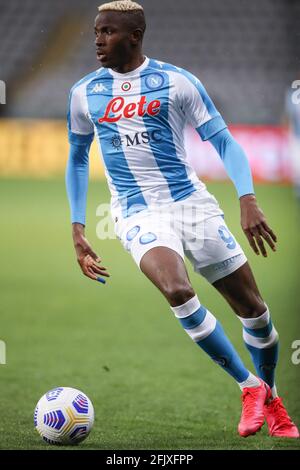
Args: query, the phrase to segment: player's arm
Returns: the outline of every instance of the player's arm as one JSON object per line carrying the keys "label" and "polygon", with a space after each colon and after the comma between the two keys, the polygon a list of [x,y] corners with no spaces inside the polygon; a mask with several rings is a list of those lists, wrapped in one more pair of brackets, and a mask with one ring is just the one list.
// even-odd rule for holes
{"label": "player's arm", "polygon": [[72,231],[73,240],[78,262],[83,273],[90,278],[94,280],[98,280],[99,276],[108,276],[105,267],[99,265],[101,260],[93,250],[85,236],[85,219],[89,171],[89,153],[90,143],[82,144],[70,144],[69,157],[66,172],[66,187],[71,211]]}
{"label": "player's arm", "polygon": [[96,281],[102,279],[98,276],[104,276],[109,277],[105,267],[100,265],[101,260],[92,248],[85,236],[86,211],[89,171],[89,152],[93,136],[93,128],[86,118],[86,113],[82,110],[80,96],[77,92],[71,91],[69,103],[68,124],[68,132],[70,145],[69,156],[66,171],[66,188],[71,212],[72,234],[77,260],[84,275]]}
{"label": "player's arm", "polygon": [[227,129],[223,129],[208,139],[216,149],[223,162],[227,173],[233,182],[237,191],[240,200],[241,216],[241,225],[251,247],[258,256],[261,251],[263,256],[267,257],[267,252],[264,243],[264,239],[272,250],[276,251],[275,244],[277,240],[276,236],[268,224],[262,211],[258,206],[254,191],[250,166],[247,158],[242,148]]}
{"label": "player's arm", "polygon": [[224,164],[226,171],[233,182],[240,198],[241,216],[241,225],[250,245],[257,255],[260,251],[264,256],[268,256],[264,244],[264,239],[274,252],[275,250],[276,236],[268,225],[265,216],[258,206],[254,192],[251,171],[246,155],[241,147],[232,136],[228,130],[226,124],[217,110],[202,84],[195,76],[183,70],[180,79],[180,85],[178,93],[180,105],[186,115],[187,121],[196,129],[203,141],[209,140],[213,144],[220,156]]}

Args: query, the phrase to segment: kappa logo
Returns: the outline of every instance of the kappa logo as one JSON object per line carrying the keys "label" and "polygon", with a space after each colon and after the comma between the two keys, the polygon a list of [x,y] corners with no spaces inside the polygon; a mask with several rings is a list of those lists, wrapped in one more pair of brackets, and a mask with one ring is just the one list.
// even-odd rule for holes
{"label": "kappa logo", "polygon": [[108,91],[106,87],[101,83],[97,83],[92,90],[92,93],[97,93],[105,91]]}

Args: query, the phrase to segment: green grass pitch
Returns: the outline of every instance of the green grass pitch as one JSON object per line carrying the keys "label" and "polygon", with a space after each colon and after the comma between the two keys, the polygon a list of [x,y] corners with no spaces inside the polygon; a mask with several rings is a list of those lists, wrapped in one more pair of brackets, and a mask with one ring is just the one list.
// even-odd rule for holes
{"label": "green grass pitch", "polygon": [[[105,182],[91,182],[89,192],[87,236],[112,276],[105,286],[91,281],[81,275],[75,259],[71,237],[68,208],[63,180],[44,181],[14,180],[0,180],[1,231],[0,338],[5,341],[7,349],[7,365],[0,365],[1,398],[0,403],[0,449],[58,449],[42,442],[33,426],[33,410],[40,396],[55,386],[70,386],[84,390],[94,403],[96,418],[94,428],[88,439],[76,448],[85,449],[299,449],[299,441],[268,438],[266,426],[255,436],[243,439],[236,434],[240,412],[240,392],[236,384],[192,342],[175,319],[164,298],[139,271],[118,240],[98,240],[96,236],[96,205],[109,199]],[[300,339],[299,302],[299,210],[290,187],[257,186],[257,196],[270,224],[278,235],[278,251],[265,259],[252,254],[239,225],[239,206],[233,187],[229,184],[208,184],[209,188],[218,199],[225,212],[227,223],[246,251],[261,291],[272,312],[274,323],[281,336],[281,352],[277,375],[278,388],[293,419],[300,425],[300,404],[299,399],[300,367],[291,363],[292,341]],[[248,353],[242,342],[241,325],[224,301],[205,280],[194,274],[189,266],[192,281],[201,302],[217,316],[248,367],[252,367]]]}

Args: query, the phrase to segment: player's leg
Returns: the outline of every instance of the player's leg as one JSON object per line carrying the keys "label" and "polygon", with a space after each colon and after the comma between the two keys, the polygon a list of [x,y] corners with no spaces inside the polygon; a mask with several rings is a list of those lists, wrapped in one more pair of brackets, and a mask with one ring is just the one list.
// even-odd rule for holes
{"label": "player's leg", "polygon": [[230,305],[241,321],[243,325],[243,338],[246,346],[250,353],[258,375],[271,387],[273,397],[277,396],[275,381],[275,370],[278,358],[278,334],[273,325],[271,320],[270,313],[259,291],[248,261],[234,272],[214,282],[213,286],[220,292]]}
{"label": "player's leg", "polygon": [[248,421],[239,426],[240,435],[246,436],[254,433],[262,427],[264,421],[263,406],[269,393],[269,387],[262,381],[249,372],[245,367],[217,320],[199,301],[190,283],[184,262],[184,252],[181,239],[177,231],[166,222],[165,217],[169,210],[165,210],[157,219],[157,213],[150,211],[142,211],[126,219],[119,220],[115,227],[117,235],[125,248],[132,256],[138,266],[142,271],[166,297],[175,315],[194,342],[200,346],[205,352],[237,381],[242,390],[252,390],[248,395],[248,401],[244,403],[243,410],[249,410],[249,401],[253,404]]}
{"label": "player's leg", "polygon": [[167,299],[175,315],[191,338],[198,345],[218,364],[236,380],[242,390],[248,390],[247,396],[244,402],[242,417],[239,427],[240,434],[245,437],[258,431],[264,422],[263,407],[266,400],[270,395],[270,389],[261,381],[247,370],[233,346],[225,334],[220,324],[213,315],[199,301],[190,283],[183,260],[178,253],[166,247],[155,247],[144,254],[140,262],[140,267],[142,271]]}
{"label": "player's leg", "polygon": [[187,254],[194,266],[195,270],[205,277],[225,298],[243,323],[243,337],[253,360],[257,373],[273,390],[274,397],[276,394],[276,388],[274,382],[274,375],[278,352],[278,335],[272,324],[269,311],[261,296],[246,258],[242,249],[229,230],[222,216],[217,216],[206,219],[203,233],[204,241],[201,249],[190,249]]}
{"label": "player's leg", "polygon": [[175,251],[165,246],[160,246],[151,249],[144,254],[140,262],[140,269],[163,294],[172,308],[186,303],[196,295],[191,285],[185,265],[181,256]]}
{"label": "player's leg", "polygon": [[277,392],[275,384],[275,370],[278,358],[278,334],[273,325],[271,320],[270,313],[263,300],[258,289],[252,271],[247,261],[246,263],[230,274],[218,280],[213,283],[214,287],[221,293],[231,306],[243,324],[243,336],[245,344],[250,353],[258,375],[271,387],[273,399],[265,407],[265,415],[268,423],[270,434],[279,437],[299,437],[299,433],[297,428],[288,415],[282,403],[282,399],[277,396]]}
{"label": "player's leg", "polygon": [[[265,406],[265,414],[271,435],[275,436],[298,437],[299,435],[297,428],[289,417],[279,397],[277,397],[274,376],[278,353],[278,335],[272,324],[269,311],[261,296],[246,258],[241,248],[228,229],[223,218],[218,215],[205,220],[203,243],[199,250],[192,245],[186,253],[194,266],[195,271],[202,275],[221,292],[238,316],[243,324],[243,335],[246,345],[249,350],[259,376],[272,387],[274,399],[269,401]],[[243,389],[243,397],[248,393],[247,389]],[[244,419],[247,423],[247,412]],[[243,423],[243,413],[241,421]]]}
{"label": "player's leg", "polygon": [[[184,262],[180,255],[173,250],[162,246],[151,249],[143,255],[140,264],[140,269],[156,287],[160,290],[167,300],[175,315],[191,338],[231,375],[236,379],[238,383],[242,383],[248,379],[249,372],[245,367],[228,339],[225,335],[219,323],[216,319],[199,301],[190,283]],[[259,385],[257,379],[252,377],[255,386]]]}

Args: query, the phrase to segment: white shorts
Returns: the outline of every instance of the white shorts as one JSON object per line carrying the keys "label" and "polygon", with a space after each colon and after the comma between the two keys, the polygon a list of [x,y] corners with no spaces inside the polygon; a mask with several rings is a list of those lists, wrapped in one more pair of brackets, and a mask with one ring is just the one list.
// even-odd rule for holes
{"label": "white shorts", "polygon": [[170,205],[163,205],[146,209],[127,218],[119,218],[115,225],[115,229],[117,236],[121,241],[126,250],[130,253],[139,267],[143,256],[154,247],[163,246],[170,248],[179,254],[184,259],[185,255],[191,262],[195,271],[199,273],[211,283],[228,275],[233,272],[245,263],[247,259],[242,249],[229,230],[224,220],[223,214],[216,200],[206,189],[205,191],[196,192],[184,200],[175,202]]}

